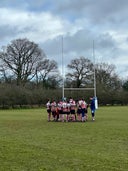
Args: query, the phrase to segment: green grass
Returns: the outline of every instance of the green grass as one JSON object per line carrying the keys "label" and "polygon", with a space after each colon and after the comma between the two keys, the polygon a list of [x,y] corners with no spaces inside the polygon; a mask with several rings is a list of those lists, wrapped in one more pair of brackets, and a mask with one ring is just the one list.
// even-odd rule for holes
{"label": "green grass", "polygon": [[94,122],[91,121],[90,110],[89,111],[89,121],[85,123],[81,123],[75,122],[76,123],[47,122],[47,114],[45,109],[13,110],[6,110],[0,111],[0,171],[127,171],[128,169],[128,107],[100,107],[96,112],[96,121]]}

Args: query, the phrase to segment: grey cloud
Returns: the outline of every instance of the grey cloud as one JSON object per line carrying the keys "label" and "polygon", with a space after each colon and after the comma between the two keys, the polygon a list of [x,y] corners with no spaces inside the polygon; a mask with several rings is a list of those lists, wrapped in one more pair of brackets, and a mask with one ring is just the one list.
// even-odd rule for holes
{"label": "grey cloud", "polygon": [[[91,32],[90,34],[89,31],[85,30],[80,30],[82,31],[78,31],[76,34],[72,35],[72,36],[67,33],[63,38],[63,49],[64,53],[77,52],[77,54],[79,54],[84,51],[85,53],[85,51],[89,51],[92,47],[92,40],[93,40],[91,36]],[[58,36],[56,39],[50,40],[49,40],[42,45],[46,50],[47,48],[47,52],[52,54],[56,54],[61,52],[62,48],[62,36]]]}
{"label": "grey cloud", "polygon": [[108,24],[106,23],[113,24],[117,24],[121,23],[121,24],[125,23],[126,24],[128,13],[127,6],[128,8],[128,1],[126,0],[97,0],[99,1],[91,0],[79,0],[81,1],[75,0],[70,1],[72,0],[59,1],[53,2],[53,0],[36,0],[38,1],[30,0],[20,0],[20,2],[16,0],[13,0],[13,4],[11,0],[2,0],[0,4],[0,7],[7,7],[24,9],[32,11],[40,12],[45,11],[49,11],[64,18],[69,18],[67,19],[74,20],[80,18],[87,18],[88,20],[96,25],[99,24]]}
{"label": "grey cloud", "polygon": [[98,49],[100,48],[104,49],[108,49],[109,47],[109,49],[115,47],[116,46],[116,42],[112,36],[108,33],[104,33],[106,34],[99,34],[96,38],[97,45]]}
{"label": "grey cloud", "polygon": [[88,18],[89,21],[93,23],[98,24],[102,23],[106,24],[106,22],[113,24],[116,23],[124,22],[127,20],[128,12],[127,8],[128,4],[128,1],[126,0],[97,0],[99,1],[91,0],[83,0],[79,1],[77,0],[71,1],[67,0],[62,2],[62,1],[57,3],[55,7],[54,12],[60,13],[58,14],[64,16],[66,15],[67,16],[70,14],[71,17],[72,15],[71,20],[74,16],[74,18]]}
{"label": "grey cloud", "polygon": [[[109,33],[104,34],[98,33],[98,35],[96,36],[91,32],[88,30],[81,30],[76,33],[77,34],[72,35],[72,36],[67,34],[63,39],[63,51],[65,58],[65,62],[66,64],[72,59],[75,57],[83,56],[88,58],[92,60],[93,44],[93,39],[95,44],[95,49],[96,55],[104,57],[104,61],[106,58],[106,60],[108,59],[108,55],[112,57],[115,57],[115,54],[118,48],[118,47],[115,40],[114,39]],[[45,52],[49,57],[56,58],[59,62],[60,64],[61,60],[58,58],[61,57],[62,47],[62,36],[59,36],[58,38],[51,40],[48,41],[41,45]]]}
{"label": "grey cloud", "polygon": [[128,38],[127,36],[126,41],[128,44]]}
{"label": "grey cloud", "polygon": [[0,33],[1,41],[0,45],[4,45],[2,44],[7,40],[5,39],[9,39],[15,37],[18,32],[16,27],[11,27],[8,25],[2,25],[4,26],[0,26]]}
{"label": "grey cloud", "polygon": [[33,0],[12,0],[14,1],[10,0],[1,0],[0,5],[0,7],[2,7],[14,9],[16,8],[21,10],[22,9],[28,11],[38,12],[42,12],[47,11],[47,10],[52,12],[52,10],[53,6],[57,4],[58,3],[56,3],[51,0],[35,0],[37,1]]}
{"label": "grey cloud", "polygon": [[16,0],[11,1],[13,0],[1,0],[0,3],[0,7],[3,8],[3,7],[6,8],[17,8],[21,9],[26,7],[27,5],[25,0],[20,0],[20,2]]}

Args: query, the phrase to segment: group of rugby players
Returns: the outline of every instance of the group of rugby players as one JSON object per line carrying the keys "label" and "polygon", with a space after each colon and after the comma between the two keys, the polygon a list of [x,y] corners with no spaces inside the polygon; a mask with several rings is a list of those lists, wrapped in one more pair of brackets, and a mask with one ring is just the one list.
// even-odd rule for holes
{"label": "group of rugby players", "polygon": [[54,99],[51,103],[49,99],[48,100],[46,104],[48,116],[48,121],[59,121],[63,122],[78,121],[83,122],[87,121],[88,117],[88,105],[85,101],[84,99],[80,99],[76,102],[74,99],[70,98],[68,99],[70,100],[63,99],[65,100],[61,100],[57,103]]}

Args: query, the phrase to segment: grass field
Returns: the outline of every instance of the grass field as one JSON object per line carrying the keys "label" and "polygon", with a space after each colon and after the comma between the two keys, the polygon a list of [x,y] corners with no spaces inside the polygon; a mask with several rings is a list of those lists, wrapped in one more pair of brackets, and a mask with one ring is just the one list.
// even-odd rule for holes
{"label": "grass field", "polygon": [[0,171],[128,171],[128,107],[100,107],[96,112],[96,121],[94,122],[91,121],[90,110],[89,111],[89,121],[85,123],[74,122],[76,123],[47,122],[47,114],[45,109],[13,110],[1,110],[0,113]]}

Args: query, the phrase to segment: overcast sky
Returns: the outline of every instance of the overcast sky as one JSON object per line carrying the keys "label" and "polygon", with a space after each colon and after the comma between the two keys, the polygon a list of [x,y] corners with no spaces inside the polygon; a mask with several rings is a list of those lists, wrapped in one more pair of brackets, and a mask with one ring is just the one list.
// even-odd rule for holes
{"label": "overcast sky", "polygon": [[62,63],[62,35],[63,37],[63,48],[64,64],[67,65],[71,59],[82,56],[89,58],[91,60],[93,60],[92,54],[93,50],[93,41],[94,39],[95,53],[95,58],[96,62],[105,62],[109,64],[114,64],[116,67],[116,72],[122,77],[128,78],[128,11],[128,0],[0,0],[0,47],[5,46],[15,39],[20,38],[28,38],[29,40],[39,44],[46,54],[48,58],[56,60],[60,66]]}

